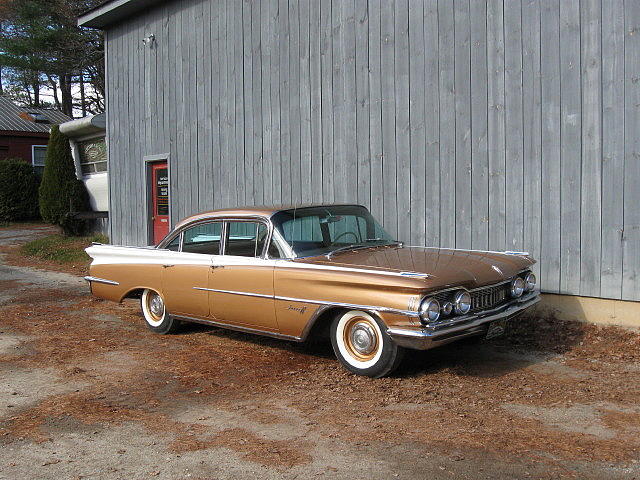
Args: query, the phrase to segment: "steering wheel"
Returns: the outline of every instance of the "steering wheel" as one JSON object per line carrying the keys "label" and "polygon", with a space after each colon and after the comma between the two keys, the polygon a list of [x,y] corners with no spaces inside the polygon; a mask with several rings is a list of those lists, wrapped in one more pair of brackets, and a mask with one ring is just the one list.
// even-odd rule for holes
{"label": "steering wheel", "polygon": [[342,237],[349,234],[353,236],[355,240],[355,242],[358,242],[359,241],[359,237],[357,233],[350,231],[345,231],[337,236],[333,241],[332,244],[334,244],[338,242]]}

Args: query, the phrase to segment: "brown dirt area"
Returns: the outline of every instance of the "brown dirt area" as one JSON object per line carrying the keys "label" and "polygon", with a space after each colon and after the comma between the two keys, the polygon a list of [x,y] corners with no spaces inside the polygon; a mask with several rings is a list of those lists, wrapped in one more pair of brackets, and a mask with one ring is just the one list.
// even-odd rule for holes
{"label": "brown dirt area", "polygon": [[45,284],[22,273],[29,262],[10,255],[0,266],[0,290],[15,291],[15,298],[0,304],[0,375],[5,393],[0,393],[0,478],[18,478],[27,471],[41,478],[151,478],[316,478],[561,478],[640,478],[640,333],[627,329],[563,322],[533,314],[516,321],[506,337],[476,346],[455,344],[427,352],[410,352],[396,375],[377,381],[348,374],[336,361],[328,345],[300,345],[189,324],[177,336],[155,336],[145,327],[136,301],[118,305],[92,298],[87,290],[60,283]]}

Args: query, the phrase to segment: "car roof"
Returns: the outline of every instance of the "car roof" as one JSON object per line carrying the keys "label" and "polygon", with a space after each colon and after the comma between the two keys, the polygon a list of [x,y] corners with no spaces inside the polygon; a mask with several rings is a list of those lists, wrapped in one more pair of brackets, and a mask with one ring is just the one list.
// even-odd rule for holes
{"label": "car roof", "polygon": [[288,210],[319,207],[346,206],[357,206],[361,207],[361,205],[349,203],[309,203],[305,204],[287,204],[268,206],[252,206],[232,208],[219,209],[202,212],[185,218],[176,225],[176,229],[190,223],[203,219],[221,217],[227,218],[232,217],[249,217],[253,216],[266,217],[270,217],[279,212]]}

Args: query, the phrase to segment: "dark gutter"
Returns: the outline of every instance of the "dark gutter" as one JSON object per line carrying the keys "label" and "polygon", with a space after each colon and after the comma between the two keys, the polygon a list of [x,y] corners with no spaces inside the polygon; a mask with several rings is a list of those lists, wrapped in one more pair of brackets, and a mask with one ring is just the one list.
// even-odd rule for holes
{"label": "dark gutter", "polygon": [[81,14],[78,19],[78,26],[102,29],[108,26],[132,15],[144,9],[158,5],[167,0],[109,0],[100,4],[92,9]]}

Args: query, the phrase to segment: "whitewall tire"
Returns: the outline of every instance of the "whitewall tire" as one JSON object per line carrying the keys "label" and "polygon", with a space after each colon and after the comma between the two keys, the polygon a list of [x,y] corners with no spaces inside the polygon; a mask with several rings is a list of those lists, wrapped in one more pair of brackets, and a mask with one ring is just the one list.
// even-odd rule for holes
{"label": "whitewall tire", "polygon": [[178,320],[174,320],[172,316],[168,314],[162,296],[153,290],[147,289],[143,292],[141,299],[141,306],[142,312],[148,327],[154,332],[162,334],[170,333],[176,330],[179,324]]}
{"label": "whitewall tire", "polygon": [[364,311],[352,310],[338,314],[331,325],[331,341],[335,354],[344,367],[356,374],[378,378],[389,374],[397,368],[401,361],[404,353],[403,348],[394,343],[387,333],[385,325],[376,317]]}

